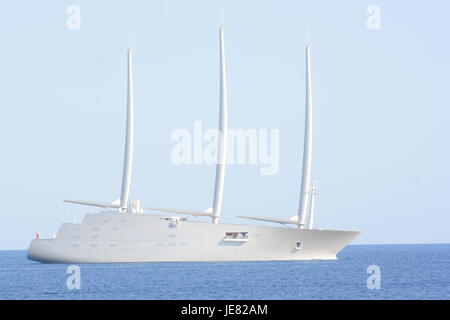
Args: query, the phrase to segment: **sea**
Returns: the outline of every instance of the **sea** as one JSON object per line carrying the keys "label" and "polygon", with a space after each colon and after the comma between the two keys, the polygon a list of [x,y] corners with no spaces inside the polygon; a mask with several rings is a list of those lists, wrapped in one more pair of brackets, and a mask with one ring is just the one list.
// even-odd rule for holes
{"label": "sea", "polygon": [[0,299],[5,300],[40,299],[62,299],[66,300],[89,299],[158,299],[162,300],[207,299],[277,299],[287,300],[320,299],[356,300],[365,299],[405,299],[409,300],[424,299],[450,299],[450,244],[429,244],[393,245],[350,245],[338,254],[338,261],[276,261],[254,262],[214,262],[87,264],[72,265],[64,264],[44,264],[27,260],[25,251],[0,251]]}

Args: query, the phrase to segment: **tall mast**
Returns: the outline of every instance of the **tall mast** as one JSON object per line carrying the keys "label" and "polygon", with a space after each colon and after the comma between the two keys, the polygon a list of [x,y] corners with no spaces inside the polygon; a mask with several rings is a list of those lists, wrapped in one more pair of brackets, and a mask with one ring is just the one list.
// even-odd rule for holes
{"label": "tall mast", "polygon": [[212,218],[212,223],[217,224],[219,221],[221,214],[223,199],[224,185],[225,171],[227,155],[227,137],[228,133],[227,126],[228,121],[227,98],[226,70],[224,40],[224,26],[222,25],[219,30],[220,60],[220,82],[219,119],[218,146],[216,170],[214,192],[214,196],[212,208],[205,211],[199,211],[180,209],[171,209],[152,207],[146,208],[151,210],[196,216],[207,216]]}
{"label": "tall mast", "polygon": [[314,217],[316,201],[316,197],[319,193],[319,189],[317,187],[317,181],[312,181],[310,192],[309,214],[308,226],[307,229],[313,229],[314,221]]}
{"label": "tall mast", "polygon": [[310,193],[311,173],[312,151],[312,101],[311,78],[311,68],[310,53],[311,45],[306,46],[306,99],[305,122],[305,131],[304,142],[303,161],[302,176],[300,200],[298,214],[299,228],[303,229],[305,226],[306,214],[307,216],[308,198]]}
{"label": "tall mast", "polygon": [[217,159],[215,183],[215,188],[213,204],[212,223],[218,223],[221,214],[223,197],[226,160],[227,146],[227,124],[228,120],[227,101],[226,71],[225,59],[224,38],[223,34],[224,26],[221,26],[219,31],[220,41],[220,104],[219,127],[218,152]]}
{"label": "tall mast", "polygon": [[132,172],[133,152],[134,120],[133,92],[132,75],[132,48],[129,48],[128,53],[128,57],[127,90],[127,113],[126,132],[125,149],[123,170],[122,185],[120,200],[120,206],[119,210],[122,212],[126,212],[130,210],[129,198]]}
{"label": "tall mast", "polygon": [[133,90],[132,77],[132,49],[129,47],[128,54],[127,90],[127,115],[126,130],[125,149],[122,180],[121,193],[120,198],[112,203],[74,200],[64,200],[64,202],[79,204],[84,205],[95,206],[107,209],[112,208],[117,209],[121,212],[132,213],[143,213],[143,211],[140,207],[140,200],[129,200],[132,173],[133,151],[134,121]]}

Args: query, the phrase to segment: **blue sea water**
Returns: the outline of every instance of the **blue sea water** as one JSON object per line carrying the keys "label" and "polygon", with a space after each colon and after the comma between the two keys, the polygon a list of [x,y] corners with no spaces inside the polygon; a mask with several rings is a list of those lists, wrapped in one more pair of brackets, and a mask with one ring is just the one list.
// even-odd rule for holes
{"label": "blue sea water", "polygon": [[[81,276],[81,289],[67,290],[66,281],[70,275],[66,273],[68,265],[60,264],[43,264],[26,260],[26,251],[0,251],[0,299],[450,299],[450,243],[428,245],[350,245],[338,255],[339,259],[335,261],[280,261],[258,262],[176,263],[96,264],[80,264]],[[367,284],[368,277],[367,268],[372,265],[377,265],[380,269],[381,289],[368,289]]]}

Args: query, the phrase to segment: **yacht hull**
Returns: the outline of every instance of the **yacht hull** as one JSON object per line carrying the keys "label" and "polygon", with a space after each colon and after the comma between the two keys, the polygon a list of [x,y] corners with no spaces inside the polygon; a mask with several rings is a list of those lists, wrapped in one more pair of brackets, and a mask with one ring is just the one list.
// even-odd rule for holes
{"label": "yacht hull", "polygon": [[[28,252],[28,259],[48,263],[102,263],[204,261],[257,261],[280,260],[334,260],[339,252],[361,232],[354,231],[320,230],[319,229],[307,230],[287,227],[257,226],[219,223],[215,224],[193,221],[171,221],[169,216],[145,214],[132,214],[109,212],[95,214],[87,214],[81,224],[62,224],[55,238],[50,240],[44,239],[32,240]],[[225,233],[247,233],[248,239],[225,240]]]}

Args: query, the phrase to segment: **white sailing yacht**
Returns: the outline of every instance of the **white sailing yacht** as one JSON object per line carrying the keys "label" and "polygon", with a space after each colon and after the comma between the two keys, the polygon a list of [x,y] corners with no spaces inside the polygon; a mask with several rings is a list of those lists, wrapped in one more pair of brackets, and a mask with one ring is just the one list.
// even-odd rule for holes
{"label": "white sailing yacht", "polygon": [[[220,39],[220,106],[218,156],[216,169],[215,188],[212,209],[204,212],[180,209],[146,208],[151,211],[165,212],[164,214],[144,213],[139,201],[129,199],[131,185],[133,154],[134,116],[132,70],[132,50],[128,49],[128,87],[125,153],[121,194],[119,199],[112,203],[66,200],[66,202],[101,207],[106,211],[86,215],[81,223],[63,223],[54,239],[32,239],[28,252],[28,259],[50,263],[106,263],[139,262],[200,261],[232,261],[336,259],[336,255],[361,232],[355,231],[313,229],[314,197],[317,192],[316,183],[311,181],[312,152],[312,110],[310,45],[306,49],[307,80],[306,99],[305,135],[300,202],[298,213],[294,218],[286,219],[240,216],[245,219],[258,220],[282,225],[268,226],[220,223],[224,186],[227,139],[227,95],[224,38],[224,30],[222,26],[219,31]],[[210,217],[211,221],[190,221],[186,216]]]}

